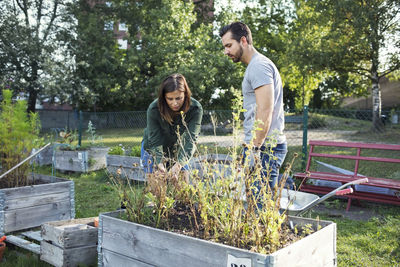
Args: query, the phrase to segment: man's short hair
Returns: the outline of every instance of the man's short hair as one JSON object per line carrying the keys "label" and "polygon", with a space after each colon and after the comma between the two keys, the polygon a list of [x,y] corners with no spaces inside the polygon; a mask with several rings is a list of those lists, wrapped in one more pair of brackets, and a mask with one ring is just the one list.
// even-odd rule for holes
{"label": "man's short hair", "polygon": [[220,37],[224,36],[226,33],[230,31],[232,35],[232,38],[238,42],[240,42],[241,37],[244,36],[249,44],[252,45],[252,35],[249,27],[245,24],[241,22],[234,22],[221,28],[219,33]]}

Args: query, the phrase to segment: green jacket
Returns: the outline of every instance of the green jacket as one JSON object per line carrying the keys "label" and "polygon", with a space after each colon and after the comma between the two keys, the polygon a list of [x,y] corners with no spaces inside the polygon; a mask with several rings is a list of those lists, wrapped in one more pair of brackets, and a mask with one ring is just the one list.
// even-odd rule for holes
{"label": "green jacket", "polygon": [[[144,148],[152,154],[156,165],[160,163],[163,157],[172,158],[184,165],[188,162],[193,155],[195,149],[194,142],[196,141],[201,129],[201,124],[203,112],[201,104],[195,99],[191,98],[191,105],[188,111],[183,116],[187,126],[186,128],[183,124],[181,115],[176,116],[172,124],[170,124],[161,117],[158,107],[158,99],[154,100],[149,106],[147,110],[147,127],[144,132],[143,142]],[[181,141],[182,144],[178,144],[178,128]]]}

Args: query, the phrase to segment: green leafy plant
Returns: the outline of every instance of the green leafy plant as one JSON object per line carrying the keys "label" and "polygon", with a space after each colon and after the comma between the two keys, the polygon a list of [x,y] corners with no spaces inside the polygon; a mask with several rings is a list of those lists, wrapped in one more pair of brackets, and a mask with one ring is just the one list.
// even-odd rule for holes
{"label": "green leafy plant", "polygon": [[88,140],[90,145],[93,146],[95,145],[102,146],[102,137],[97,135],[96,133],[96,129],[92,122],[89,120],[88,124],[88,128],[86,131],[86,132],[88,135]]}
{"label": "green leafy plant", "polygon": [[[39,118],[37,113],[30,113],[28,116],[26,101],[19,101],[13,102],[12,97],[12,92],[9,90],[3,90],[3,100],[1,104],[0,125],[0,152],[1,164],[3,172],[10,169],[29,156],[33,148],[37,148],[43,144],[43,140],[39,138],[40,125]],[[3,178],[0,182],[0,187],[16,187],[28,185],[29,181],[27,177],[29,163],[27,162],[13,171]]]}
{"label": "green leafy plant", "polygon": [[140,157],[141,155],[141,146],[137,145],[138,146],[133,146],[130,153],[130,156],[136,157]]}
{"label": "green leafy plant", "polygon": [[59,143],[63,144],[60,148],[64,150],[74,150],[78,148],[78,141],[77,143],[78,135],[77,130],[70,130],[66,127],[61,131],[59,133],[59,137],[61,137],[61,140],[60,138]]}
{"label": "green leafy plant", "polygon": [[125,151],[124,147],[120,144],[121,145],[114,146],[109,149],[108,154],[111,155],[125,155]]}

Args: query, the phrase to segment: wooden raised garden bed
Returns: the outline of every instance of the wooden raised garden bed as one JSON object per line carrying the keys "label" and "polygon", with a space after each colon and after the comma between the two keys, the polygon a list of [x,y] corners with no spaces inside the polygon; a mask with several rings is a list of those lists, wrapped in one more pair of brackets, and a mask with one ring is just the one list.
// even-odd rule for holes
{"label": "wooden raised garden bed", "polygon": [[98,230],[94,225],[95,218],[84,218],[82,219],[77,219],[62,221],[51,222],[43,224],[41,228],[41,232],[42,240],[40,244],[40,259],[58,267],[71,266],[78,266],[78,264],[92,265],[96,263],[97,259],[97,252]]}
{"label": "wooden raised garden bed", "polygon": [[67,150],[56,150],[55,155],[55,168],[62,171],[85,172],[95,171],[102,169],[106,167],[106,156],[109,148],[90,148],[86,150],[75,150],[71,151]]}
{"label": "wooden raised garden bed", "polygon": [[193,267],[200,266],[240,266],[244,267],[265,266],[336,266],[336,223],[289,216],[289,221],[299,227],[310,223],[315,232],[302,239],[268,255],[252,252],[242,249],[161,230],[120,219],[121,212],[112,212],[99,215],[99,236],[98,247],[99,257],[98,266],[189,266]]}
{"label": "wooden raised garden bed", "polygon": [[135,180],[141,181],[145,181],[145,174],[143,170],[143,167],[140,166],[140,157],[125,156],[115,155],[107,155],[107,169],[111,174],[116,175],[117,175],[117,170],[120,168],[121,172],[120,176]]}
{"label": "wooden raised garden bed", "polygon": [[28,178],[37,181],[35,185],[13,188],[8,188],[0,189],[0,233],[1,235],[15,231],[26,229],[39,226],[43,223],[51,221],[64,220],[74,218],[75,214],[74,185],[73,181],[52,176],[33,174]]}

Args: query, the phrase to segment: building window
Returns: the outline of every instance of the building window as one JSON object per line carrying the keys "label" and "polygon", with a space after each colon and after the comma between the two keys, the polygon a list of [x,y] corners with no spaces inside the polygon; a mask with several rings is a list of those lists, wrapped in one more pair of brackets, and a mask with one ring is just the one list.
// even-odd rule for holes
{"label": "building window", "polygon": [[110,22],[105,22],[104,26],[104,30],[113,30],[113,28],[114,22],[112,21],[108,21]]}
{"label": "building window", "polygon": [[126,23],[119,23],[119,31],[128,31],[128,29],[126,25]]}
{"label": "building window", "polygon": [[119,48],[122,49],[127,49],[127,40],[120,39],[116,40],[118,41]]}

